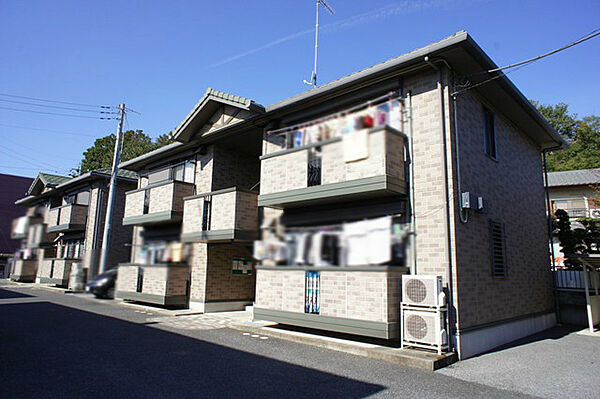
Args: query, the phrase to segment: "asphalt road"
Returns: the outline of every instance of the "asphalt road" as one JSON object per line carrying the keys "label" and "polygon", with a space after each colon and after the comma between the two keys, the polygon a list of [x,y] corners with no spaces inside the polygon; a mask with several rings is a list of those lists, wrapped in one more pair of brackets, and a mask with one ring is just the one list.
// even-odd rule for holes
{"label": "asphalt road", "polygon": [[287,397],[360,398],[364,397],[451,398],[470,398],[531,397],[524,394],[436,373],[416,370],[380,361],[276,339],[261,340],[227,328],[204,330],[179,329],[155,324],[158,317],[173,317],[141,313],[111,301],[97,301],[51,291],[30,285],[4,286],[0,283],[0,398],[61,397],[109,398],[114,397],[142,398],[157,397],[197,398],[206,397]]}

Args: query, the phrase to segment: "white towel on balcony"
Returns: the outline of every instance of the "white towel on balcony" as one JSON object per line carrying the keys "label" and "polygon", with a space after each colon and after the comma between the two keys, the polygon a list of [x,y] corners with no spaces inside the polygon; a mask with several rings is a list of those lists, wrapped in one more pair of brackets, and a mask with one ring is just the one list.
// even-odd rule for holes
{"label": "white towel on balcony", "polygon": [[368,158],[369,154],[368,149],[368,129],[361,129],[359,130],[351,130],[342,134],[342,140],[344,161],[346,163],[360,160]]}
{"label": "white towel on balcony", "polygon": [[391,247],[392,243],[391,234],[391,217],[387,216],[386,217],[344,224],[344,243],[346,257],[345,261],[347,266],[354,266],[370,264],[381,264],[387,262],[391,259]]}

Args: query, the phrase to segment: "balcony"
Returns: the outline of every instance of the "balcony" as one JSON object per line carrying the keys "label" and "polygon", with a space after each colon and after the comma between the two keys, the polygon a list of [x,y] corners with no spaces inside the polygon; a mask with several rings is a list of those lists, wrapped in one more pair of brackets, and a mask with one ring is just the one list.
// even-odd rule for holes
{"label": "balcony", "polygon": [[123,225],[146,225],[179,222],[183,219],[183,198],[194,194],[194,184],[178,181],[168,180],[127,192],[126,195],[125,212],[123,220]]}
{"label": "balcony", "polygon": [[29,216],[23,216],[18,218],[13,219],[12,223],[11,232],[11,239],[23,239],[27,237],[27,233],[29,224]]}
{"label": "balcony", "polygon": [[83,261],[80,259],[54,258],[47,258],[40,261],[40,269],[38,275],[40,283],[49,284],[54,284],[60,286],[68,286],[72,264]]}
{"label": "balcony", "polygon": [[129,263],[131,264],[119,264],[118,275],[116,285],[116,298],[133,301],[137,301],[162,305],[173,305],[186,306],[188,301],[188,277],[189,273],[187,264],[179,263],[150,264],[146,265]]}
{"label": "balcony", "polygon": [[48,213],[48,223],[47,232],[63,232],[80,231],[85,230],[88,210],[88,205],[73,204],[69,204],[53,208],[51,208]]}
{"label": "balcony", "polygon": [[252,241],[258,238],[258,193],[233,187],[227,189],[210,192],[184,198],[184,207],[182,233],[182,242]]}
{"label": "balcony", "polygon": [[17,259],[14,264],[12,272],[11,271],[10,279],[14,281],[25,282],[33,282],[35,279],[37,269],[38,259]]}
{"label": "balcony", "polygon": [[407,191],[405,172],[406,146],[406,137],[396,129],[384,125],[366,130],[366,155],[359,160],[346,161],[348,153],[357,148],[358,144],[343,141],[340,136],[327,140],[265,154],[261,158],[261,190],[257,205],[279,208],[290,208],[325,203],[365,198],[370,198],[394,195],[405,195]]}

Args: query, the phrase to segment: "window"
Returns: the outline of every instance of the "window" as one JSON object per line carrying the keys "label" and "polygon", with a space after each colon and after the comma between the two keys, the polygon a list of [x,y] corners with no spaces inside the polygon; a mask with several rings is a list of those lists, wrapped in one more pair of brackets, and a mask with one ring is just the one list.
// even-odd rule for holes
{"label": "window", "polygon": [[149,172],[147,177],[146,184],[142,180],[142,187],[146,186],[146,185],[160,182],[171,179],[177,181],[192,183],[194,182],[195,166],[195,162],[190,160],[168,167],[162,169]]}
{"label": "window", "polygon": [[151,184],[167,180],[170,178],[170,170],[169,168],[165,168],[157,171],[150,172],[148,175],[148,184]]}
{"label": "window", "polygon": [[497,221],[489,220],[490,234],[490,242],[492,277],[502,278],[507,277],[507,273],[505,249],[505,242],[504,225]]}
{"label": "window", "polygon": [[494,159],[497,159],[496,138],[495,131],[494,114],[488,109],[484,107],[484,149],[486,154]]}
{"label": "window", "polygon": [[87,205],[89,205],[90,196],[90,192],[88,191],[84,191],[79,193],[78,193],[76,197],[76,204]]}

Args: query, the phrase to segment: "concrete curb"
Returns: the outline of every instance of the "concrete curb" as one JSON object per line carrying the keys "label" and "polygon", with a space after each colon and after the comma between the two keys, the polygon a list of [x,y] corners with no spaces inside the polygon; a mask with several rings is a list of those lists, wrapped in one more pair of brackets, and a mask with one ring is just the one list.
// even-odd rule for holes
{"label": "concrete curb", "polygon": [[240,324],[230,325],[230,328],[246,332],[277,338],[294,342],[342,352],[350,354],[384,361],[426,371],[434,371],[452,364],[458,360],[456,353],[449,353],[441,356],[436,354],[409,349],[401,349],[366,343],[343,340],[338,338],[324,337],[312,334],[277,329],[267,326],[262,326],[253,322],[252,324]]}

